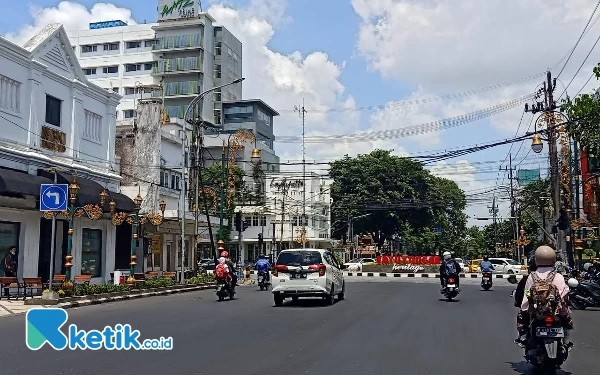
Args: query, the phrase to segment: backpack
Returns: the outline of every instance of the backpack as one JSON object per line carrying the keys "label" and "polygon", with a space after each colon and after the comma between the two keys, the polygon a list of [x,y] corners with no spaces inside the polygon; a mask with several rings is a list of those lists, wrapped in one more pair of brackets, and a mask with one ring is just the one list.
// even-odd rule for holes
{"label": "backpack", "polygon": [[226,278],[227,274],[227,270],[226,269],[225,264],[220,264],[216,266],[214,274],[217,279],[222,279]]}
{"label": "backpack", "polygon": [[449,261],[445,261],[445,267],[446,275],[454,275],[458,274],[458,270],[456,268],[456,264],[454,260],[447,260]]}
{"label": "backpack", "polygon": [[[529,290],[530,308],[534,313],[535,319],[542,320],[548,316],[556,317],[562,306],[562,298],[558,289],[553,283],[556,273],[556,272],[552,270],[546,279],[541,279],[536,272],[532,272],[530,276],[533,282],[531,289]],[[556,303],[553,305],[552,300]]]}

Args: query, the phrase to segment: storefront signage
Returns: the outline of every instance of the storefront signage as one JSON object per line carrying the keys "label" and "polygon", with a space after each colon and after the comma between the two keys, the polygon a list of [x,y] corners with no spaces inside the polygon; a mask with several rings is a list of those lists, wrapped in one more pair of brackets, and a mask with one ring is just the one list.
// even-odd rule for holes
{"label": "storefront signage", "polygon": [[421,272],[426,269],[425,268],[421,266],[409,264],[405,265],[394,265],[392,268],[392,272],[410,272],[414,273]]}
{"label": "storefront signage", "polygon": [[156,255],[161,254],[162,242],[162,236],[160,235],[154,235],[153,237],[152,235],[151,248],[151,252]]}
{"label": "storefront signage", "polygon": [[287,179],[277,181],[276,179],[272,179],[270,185],[271,188],[275,188],[280,190],[284,189],[295,188],[301,188],[305,185],[304,184],[303,180],[299,179],[293,180],[285,180]]}
{"label": "storefront signage", "polygon": [[123,26],[127,26],[127,23],[124,22],[120,20],[112,20],[114,21],[109,21],[90,23],[89,25],[89,29],[99,29],[117,27]]}
{"label": "storefront signage", "polygon": [[159,0],[158,13],[158,17],[159,21],[166,20],[171,20],[188,18],[192,18],[198,16],[199,4],[199,0]]}

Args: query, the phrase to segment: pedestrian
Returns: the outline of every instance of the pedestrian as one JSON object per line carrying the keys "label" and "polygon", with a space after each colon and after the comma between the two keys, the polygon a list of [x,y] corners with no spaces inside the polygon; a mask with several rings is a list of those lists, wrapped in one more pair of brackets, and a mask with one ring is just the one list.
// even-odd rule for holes
{"label": "pedestrian", "polygon": [[[2,264],[5,275],[5,277],[17,277],[17,273],[18,265],[17,261],[18,259],[16,254],[17,250],[16,246],[11,246],[2,261]],[[9,288],[4,288],[4,296],[9,298]]]}

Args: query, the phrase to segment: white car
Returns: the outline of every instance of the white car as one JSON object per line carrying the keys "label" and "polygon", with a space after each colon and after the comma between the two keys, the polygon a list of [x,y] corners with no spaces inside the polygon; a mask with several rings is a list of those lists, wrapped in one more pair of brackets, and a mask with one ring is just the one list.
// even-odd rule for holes
{"label": "white car", "polygon": [[330,305],[334,304],[336,294],[339,300],[343,300],[345,293],[345,283],[341,266],[331,252],[321,249],[288,249],[280,253],[273,268],[272,277],[272,290],[275,306],[281,306],[286,298],[292,298],[295,302],[301,297],[322,297]]}
{"label": "white car", "polygon": [[489,260],[492,264],[494,268],[493,273],[512,274],[527,274],[527,267],[518,263],[518,262],[512,259],[508,258],[489,258]]}
{"label": "white car", "polygon": [[468,267],[466,262],[461,258],[455,258],[456,262],[457,261],[461,268],[461,271],[464,273],[468,273],[469,271],[469,267]]}
{"label": "white car", "polygon": [[350,271],[362,271],[363,265],[370,265],[377,264],[376,260],[371,258],[356,258],[352,260],[343,264],[342,269]]}

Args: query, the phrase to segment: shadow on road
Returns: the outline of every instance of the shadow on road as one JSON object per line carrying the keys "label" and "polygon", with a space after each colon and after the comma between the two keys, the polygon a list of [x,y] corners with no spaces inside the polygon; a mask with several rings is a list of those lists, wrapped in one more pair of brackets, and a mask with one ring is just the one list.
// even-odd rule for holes
{"label": "shadow on road", "polygon": [[[537,375],[538,373],[535,368],[535,367],[529,364],[525,361],[520,361],[522,362],[507,362],[510,366],[513,371],[521,375]],[[572,375],[572,373],[561,370],[557,370],[556,373],[558,375]]]}
{"label": "shadow on road", "polygon": [[[290,300],[286,300],[281,307],[290,308],[324,308],[328,307],[324,300],[320,298],[304,298],[297,301]],[[334,306],[341,302],[336,300]]]}
{"label": "shadow on road", "polygon": [[449,300],[445,298],[440,298],[439,301],[453,303],[460,302],[460,299],[455,299]]}

